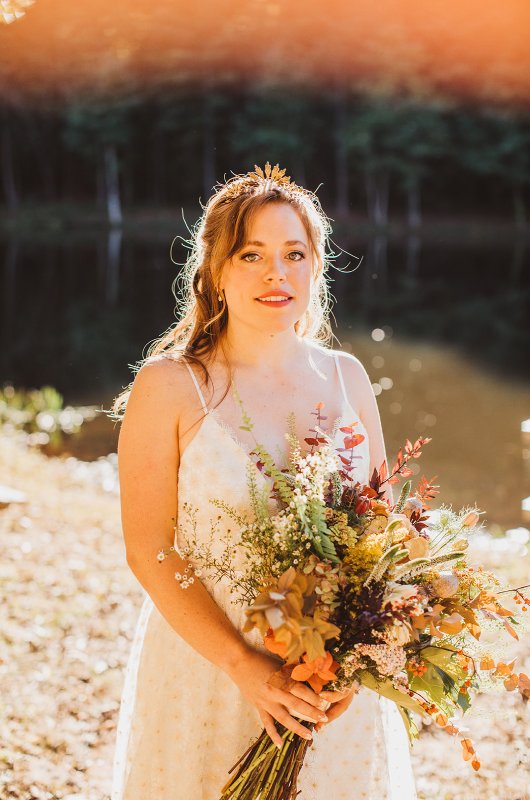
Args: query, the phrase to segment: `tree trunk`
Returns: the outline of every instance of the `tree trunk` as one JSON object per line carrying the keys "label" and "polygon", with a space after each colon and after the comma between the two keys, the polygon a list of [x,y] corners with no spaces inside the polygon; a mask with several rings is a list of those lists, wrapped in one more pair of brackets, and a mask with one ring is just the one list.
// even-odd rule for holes
{"label": "tree trunk", "polygon": [[3,189],[6,203],[9,210],[14,211],[19,207],[20,203],[14,172],[12,139],[8,113],[5,109],[1,117],[0,146],[0,157]]}
{"label": "tree trunk", "polygon": [[411,283],[417,284],[419,272],[419,266],[421,246],[421,240],[419,236],[416,232],[412,232],[407,235],[406,244],[406,271],[407,277],[411,279]]}
{"label": "tree trunk", "polygon": [[365,181],[368,209],[368,214],[371,224],[383,227],[388,224],[389,181],[389,177],[387,172],[380,171],[380,172],[367,171],[365,174]]}
{"label": "tree trunk", "polygon": [[119,170],[117,153],[115,145],[105,145],[103,153],[106,198],[107,216],[110,226],[117,226],[122,224],[122,216],[119,181]]}
{"label": "tree trunk", "polygon": [[526,225],[526,210],[522,184],[518,183],[513,185],[512,190],[515,226],[518,228],[524,228]]}
{"label": "tree trunk", "polygon": [[387,172],[381,172],[377,174],[376,183],[375,223],[379,226],[386,226],[388,223],[389,186],[389,176]]}
{"label": "tree trunk", "polygon": [[114,228],[108,232],[107,243],[106,284],[105,282],[105,302],[108,307],[115,307],[119,293],[120,258],[122,239],[122,230]]}
{"label": "tree trunk", "polygon": [[54,169],[54,147],[56,139],[53,123],[47,116],[42,116],[35,112],[24,111],[22,117],[25,127],[25,133],[35,156],[35,171],[39,173],[42,183],[42,198],[48,202],[53,202],[57,197]]}
{"label": "tree trunk", "polygon": [[419,178],[415,177],[407,179],[407,201],[408,223],[409,228],[419,228],[421,225],[421,200],[420,183]]}
{"label": "tree trunk", "polygon": [[203,106],[202,124],[203,130],[203,189],[205,197],[210,197],[215,181],[215,118],[212,98],[209,92],[205,92]]}
{"label": "tree trunk", "polygon": [[5,255],[4,270],[2,317],[1,327],[3,346],[0,352],[0,362],[4,375],[9,375],[13,360],[15,347],[14,330],[15,323],[16,295],[17,261],[19,249],[19,241],[15,238],[9,238]]}
{"label": "tree trunk", "polygon": [[346,216],[349,210],[349,186],[348,163],[348,155],[345,138],[346,112],[346,106],[343,92],[337,89],[334,96],[334,116],[335,164],[336,202],[336,207],[337,215]]}
{"label": "tree trunk", "polygon": [[162,206],[165,202],[166,198],[165,185],[165,177],[167,164],[165,154],[165,141],[164,132],[155,127],[151,134],[150,143],[151,165],[150,188],[151,202],[157,206]]}

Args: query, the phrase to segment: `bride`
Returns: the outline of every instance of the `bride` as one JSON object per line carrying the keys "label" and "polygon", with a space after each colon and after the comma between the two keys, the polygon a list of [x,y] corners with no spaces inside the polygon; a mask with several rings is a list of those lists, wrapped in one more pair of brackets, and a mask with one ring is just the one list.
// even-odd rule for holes
{"label": "bride", "polygon": [[[211,497],[221,497],[244,513],[250,507],[246,474],[256,440],[241,425],[241,412],[231,387],[236,389],[254,425],[254,435],[282,466],[287,462],[287,416],[294,411],[299,441],[311,435],[312,410],[322,401],[329,434],[338,438],[338,427],[356,422],[365,439],[357,449],[356,480],[364,481],[387,459],[378,408],[367,372],[356,356],[330,349],[329,304],[326,276],[329,223],[315,194],[292,182],[277,165],[230,178],[211,196],[193,233],[193,246],[185,268],[185,305],[180,320],[155,342],[130,386],[114,401],[113,413],[122,420],[118,450],[123,535],[127,562],[145,592],[125,674],[113,764],[112,800],[218,800],[230,769],[264,727],[277,745],[281,740],[275,722],[311,740],[298,782],[302,800],[361,800],[416,800],[407,734],[395,704],[363,687],[356,693],[314,692],[309,686],[284,677],[280,661],[261,645],[256,630],[243,634],[244,610],[234,604],[226,586],[195,575],[178,550],[186,536],[185,509],[189,503],[198,508],[197,530],[207,535],[215,515],[220,536],[230,532],[231,520],[208,502]],[[318,722],[313,738],[296,716]],[[171,546],[171,554],[160,563],[156,553]]]}

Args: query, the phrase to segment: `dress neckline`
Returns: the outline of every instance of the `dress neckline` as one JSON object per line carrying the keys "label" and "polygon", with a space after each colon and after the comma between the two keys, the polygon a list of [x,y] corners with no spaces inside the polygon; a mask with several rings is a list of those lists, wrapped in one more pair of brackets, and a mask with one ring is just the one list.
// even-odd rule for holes
{"label": "dress neckline", "polygon": [[[213,421],[217,429],[226,435],[243,455],[248,463],[253,464],[257,472],[265,479],[263,473],[259,470],[250,454],[247,451],[246,447],[241,441],[232,427],[223,420],[217,413],[217,409],[208,409],[198,430],[193,438],[186,447],[180,459],[178,474],[185,463],[186,455],[195,442],[200,436],[203,429],[207,423],[209,418]],[[362,434],[365,442],[367,439],[367,431],[362,421],[348,401],[343,405],[343,411],[335,418],[329,435],[335,447],[340,427],[344,426],[347,413],[351,413],[353,417],[347,424],[354,422],[358,423],[357,428],[362,428]]]}

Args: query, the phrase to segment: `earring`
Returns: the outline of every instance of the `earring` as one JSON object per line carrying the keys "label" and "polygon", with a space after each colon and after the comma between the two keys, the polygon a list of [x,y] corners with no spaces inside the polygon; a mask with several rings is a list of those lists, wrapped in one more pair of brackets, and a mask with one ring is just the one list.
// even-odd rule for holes
{"label": "earring", "polygon": [[221,301],[223,300],[223,298],[221,294],[219,288],[218,291],[218,300]]}

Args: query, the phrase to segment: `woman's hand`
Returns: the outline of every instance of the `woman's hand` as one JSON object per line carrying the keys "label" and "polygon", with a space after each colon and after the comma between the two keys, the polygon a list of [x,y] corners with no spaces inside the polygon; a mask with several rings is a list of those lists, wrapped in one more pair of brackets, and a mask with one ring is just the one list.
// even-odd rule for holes
{"label": "woman's hand", "polygon": [[315,727],[315,731],[319,731],[322,727],[338,717],[347,710],[354,697],[359,692],[360,684],[356,683],[351,689],[342,692],[323,690],[319,696],[332,703],[327,712],[327,721],[320,721]]}
{"label": "woman's hand", "polygon": [[328,703],[308,686],[289,677],[294,665],[283,665],[275,658],[254,650],[244,661],[231,676],[245,698],[257,708],[261,719],[268,734],[276,745],[281,746],[283,741],[275,726],[275,719],[288,729],[308,740],[312,740],[312,733],[296,719],[294,715],[311,722],[326,722],[327,716],[323,709],[327,707]]}

